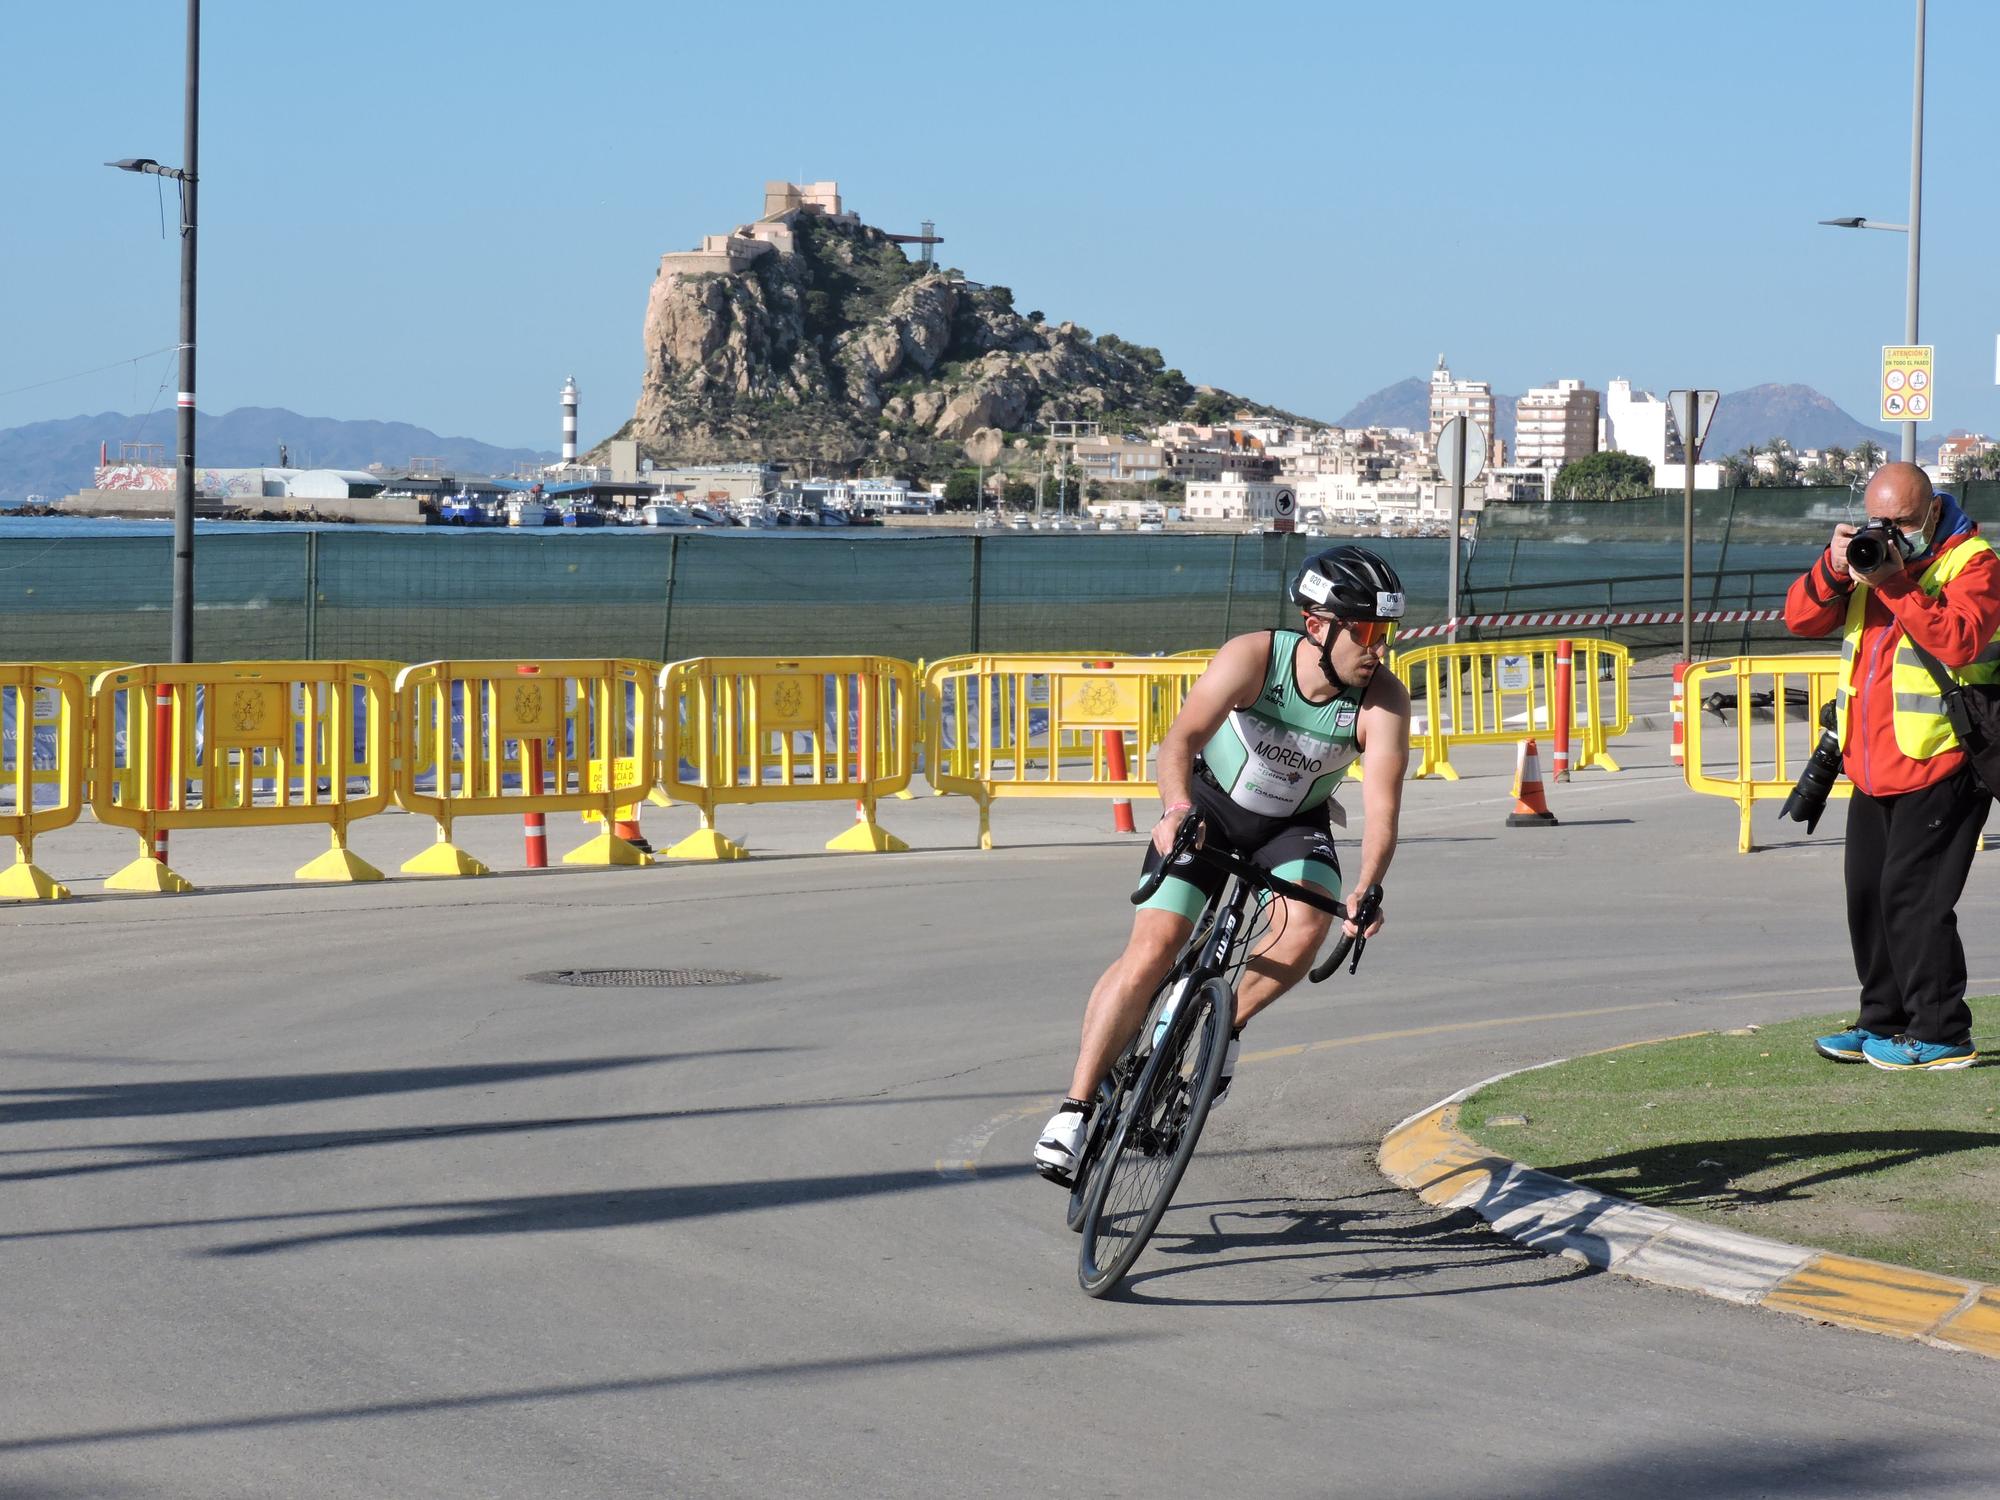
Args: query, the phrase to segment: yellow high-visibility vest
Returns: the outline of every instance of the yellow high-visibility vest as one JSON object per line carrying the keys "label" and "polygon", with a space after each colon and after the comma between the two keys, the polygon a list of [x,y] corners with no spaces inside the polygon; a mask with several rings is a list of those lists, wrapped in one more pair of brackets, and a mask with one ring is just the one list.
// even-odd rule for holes
{"label": "yellow high-visibility vest", "polygon": [[[1926,760],[1959,745],[1948,719],[1937,681],[1919,659],[1907,633],[1898,642],[1893,662],[1894,730],[1898,750],[1913,760]],[[1866,610],[1868,585],[1858,579],[1848,602],[1843,643],[1841,676],[1836,701],[1836,732],[1846,746],[1848,704],[1856,689],[1855,674]],[[1984,538],[1976,536],[1940,555],[1921,575],[1918,586],[1933,598],[1977,556],[1993,554],[1994,549]],[[1970,666],[1946,670],[1949,677],[1961,684],[2000,682],[2000,630]]]}

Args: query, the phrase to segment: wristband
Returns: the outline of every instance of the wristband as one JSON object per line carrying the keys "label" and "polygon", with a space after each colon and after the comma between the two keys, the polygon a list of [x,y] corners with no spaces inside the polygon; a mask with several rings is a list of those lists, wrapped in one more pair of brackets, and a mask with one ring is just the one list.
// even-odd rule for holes
{"label": "wristband", "polygon": [[1193,811],[1193,803],[1183,801],[1164,806],[1161,815],[1162,822],[1177,811]]}

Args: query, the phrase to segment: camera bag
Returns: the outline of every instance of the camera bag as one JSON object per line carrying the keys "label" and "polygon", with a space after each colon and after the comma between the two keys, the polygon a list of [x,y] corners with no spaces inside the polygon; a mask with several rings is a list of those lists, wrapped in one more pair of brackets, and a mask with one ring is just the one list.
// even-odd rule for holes
{"label": "camera bag", "polygon": [[2000,684],[1962,684],[1952,679],[1940,661],[1912,638],[1908,643],[1939,687],[1947,718],[1981,782],[1996,798],[2000,798]]}

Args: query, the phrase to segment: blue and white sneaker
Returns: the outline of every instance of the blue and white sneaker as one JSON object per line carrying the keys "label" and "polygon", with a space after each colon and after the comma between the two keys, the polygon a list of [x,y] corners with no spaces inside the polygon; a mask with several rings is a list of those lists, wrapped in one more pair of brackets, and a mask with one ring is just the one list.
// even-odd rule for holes
{"label": "blue and white sneaker", "polygon": [[1869,1040],[1888,1041],[1888,1037],[1861,1027],[1857,1024],[1841,1032],[1816,1038],[1813,1045],[1818,1054],[1833,1061],[1847,1063],[1860,1063],[1864,1061],[1863,1047]]}
{"label": "blue and white sneaker", "polygon": [[1891,1071],[1920,1070],[1959,1070],[1972,1066],[1978,1054],[1970,1044],[1949,1045],[1924,1042],[1902,1035],[1891,1038],[1870,1037],[1863,1045],[1864,1058],[1873,1067]]}

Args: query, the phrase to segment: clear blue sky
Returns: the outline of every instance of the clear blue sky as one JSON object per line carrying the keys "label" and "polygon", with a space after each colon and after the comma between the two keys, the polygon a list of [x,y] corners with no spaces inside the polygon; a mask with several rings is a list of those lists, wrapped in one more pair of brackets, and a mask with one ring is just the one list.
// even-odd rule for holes
{"label": "clear blue sky", "polygon": [[[1511,392],[1564,375],[1667,386],[1806,382],[1871,422],[1879,345],[1903,337],[1904,236],[1817,228],[1837,213],[1905,219],[1914,0],[1552,0],[1531,4],[795,4],[697,6],[582,0],[564,7],[365,1],[306,6],[209,0],[203,50],[200,396],[205,411],[266,404],[320,416],[406,420],[452,435],[556,448],[563,377],[579,379],[586,444],[630,416],[642,367],[641,322],[657,256],[756,216],[765,178],[834,178],[865,221],[898,230],[936,219],[945,262],[1015,289],[1019,304],[1158,347],[1189,376],[1324,418],[1447,353],[1454,371]],[[173,401],[172,356],[15,392],[174,342],[177,247],[160,236],[155,184],[99,165],[125,155],[180,161],[183,7],[172,0],[24,7],[9,22],[10,77],[0,105],[12,170],[0,275],[0,426]],[[2000,10],[1988,0],[1931,0],[1922,333],[1939,347],[1937,437],[1959,425],[2000,433],[1994,361],[2000,198],[1991,188]]]}

